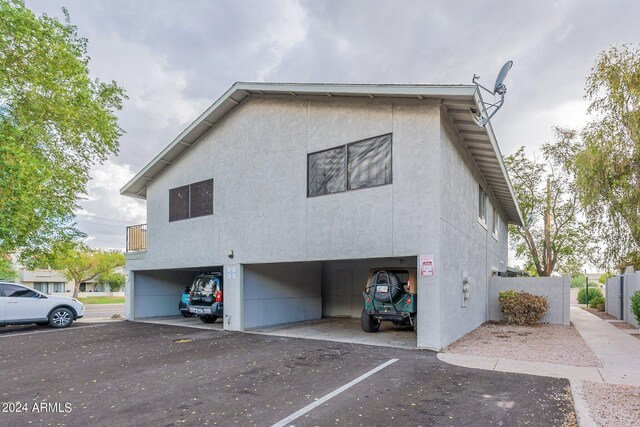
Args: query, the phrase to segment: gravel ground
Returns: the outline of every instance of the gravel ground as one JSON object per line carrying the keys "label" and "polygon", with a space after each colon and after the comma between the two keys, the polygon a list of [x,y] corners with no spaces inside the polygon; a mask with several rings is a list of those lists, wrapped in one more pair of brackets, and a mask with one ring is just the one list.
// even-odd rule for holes
{"label": "gravel ground", "polygon": [[541,324],[534,326],[520,326],[503,324],[485,323],[446,348],[445,352],[480,356],[505,358],[524,361],[543,362],[577,366],[587,366],[602,367],[602,363],[588,346],[573,326]]}
{"label": "gravel ground", "polygon": [[618,427],[637,426],[640,422],[640,388],[638,387],[600,383],[595,383],[587,381],[582,383],[583,391],[593,419],[598,426],[607,427]]}

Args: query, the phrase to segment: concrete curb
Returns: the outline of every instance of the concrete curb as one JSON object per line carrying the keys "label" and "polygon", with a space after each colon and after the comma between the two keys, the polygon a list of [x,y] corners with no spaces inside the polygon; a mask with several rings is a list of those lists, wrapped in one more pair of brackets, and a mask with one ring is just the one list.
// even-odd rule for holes
{"label": "concrete curb", "polygon": [[574,410],[576,414],[576,419],[579,427],[597,427],[597,425],[591,416],[591,414],[587,403],[585,399],[584,400],[584,395],[581,382],[574,380],[570,380],[571,391],[572,393],[574,405]]}
{"label": "concrete curb", "polygon": [[544,362],[529,362],[503,358],[487,357],[446,353],[438,353],[437,356],[441,361],[451,364],[464,367],[504,372],[524,374],[568,379],[572,380],[583,381],[604,382],[603,378],[600,373],[599,369],[595,367],[585,367],[556,364]]}

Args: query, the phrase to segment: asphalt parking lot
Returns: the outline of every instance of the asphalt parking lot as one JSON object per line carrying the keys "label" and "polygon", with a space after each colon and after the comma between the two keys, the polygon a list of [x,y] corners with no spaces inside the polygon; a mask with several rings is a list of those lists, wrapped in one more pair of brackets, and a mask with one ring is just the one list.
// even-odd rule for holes
{"label": "asphalt parking lot", "polygon": [[107,324],[85,325],[78,323],[65,330],[55,330],[44,327],[0,327],[0,369],[1,387],[0,425],[151,425],[155,426],[200,425],[258,425],[328,426],[333,425],[366,426],[390,425],[415,426],[454,426],[517,425],[544,426],[562,425],[573,410],[566,380],[461,368],[439,361],[433,352],[187,328],[143,323],[114,322]]}

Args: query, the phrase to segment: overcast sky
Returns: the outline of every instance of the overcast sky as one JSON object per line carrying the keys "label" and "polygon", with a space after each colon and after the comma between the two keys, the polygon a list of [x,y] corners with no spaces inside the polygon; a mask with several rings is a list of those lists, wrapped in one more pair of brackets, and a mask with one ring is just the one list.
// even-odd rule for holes
{"label": "overcast sky", "polygon": [[481,75],[480,83],[491,86],[500,67],[509,59],[515,63],[506,81],[508,92],[504,107],[492,120],[502,153],[508,156],[523,144],[533,154],[540,144],[552,139],[552,126],[579,127],[586,122],[583,94],[585,79],[598,53],[614,45],[640,42],[640,3],[636,0],[605,1],[587,0],[559,1],[287,1],[168,1],[118,0],[90,1],[26,0],[32,11],[62,17],[61,8],[66,7],[80,34],[89,39],[90,70],[102,80],[116,80],[130,96],[118,117],[126,134],[121,138],[119,155],[94,169],[87,199],[82,201],[77,226],[89,235],[94,247],[125,248],[125,226],[146,222],[145,203],[119,195],[119,189],[205,109],[237,81],[359,83],[469,84],[474,73]]}

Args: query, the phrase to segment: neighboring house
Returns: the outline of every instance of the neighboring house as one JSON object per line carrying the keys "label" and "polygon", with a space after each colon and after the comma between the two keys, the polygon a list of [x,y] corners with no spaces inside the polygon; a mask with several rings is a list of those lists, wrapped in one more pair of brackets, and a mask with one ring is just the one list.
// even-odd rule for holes
{"label": "neighboring house", "polygon": [[46,269],[27,270],[21,269],[19,272],[19,283],[46,294],[63,293],[69,293],[73,292],[73,281],[68,281],[61,271]]}
{"label": "neighboring house", "polygon": [[[256,327],[335,316],[359,317],[363,306],[362,293],[370,267],[405,266],[425,267],[418,278],[417,346],[439,350],[487,320],[489,276],[506,270],[508,260],[507,223],[521,224],[521,217],[491,124],[484,129],[477,126],[469,109],[482,110],[480,95],[475,85],[356,85],[236,83],[120,190],[123,195],[146,199],[148,224],[130,228],[127,235],[133,244],[127,248],[127,319],[178,314],[178,300],[183,288],[198,272],[223,271],[224,280],[224,329],[240,331]],[[466,277],[471,287],[469,300],[463,298],[463,281]]]}

